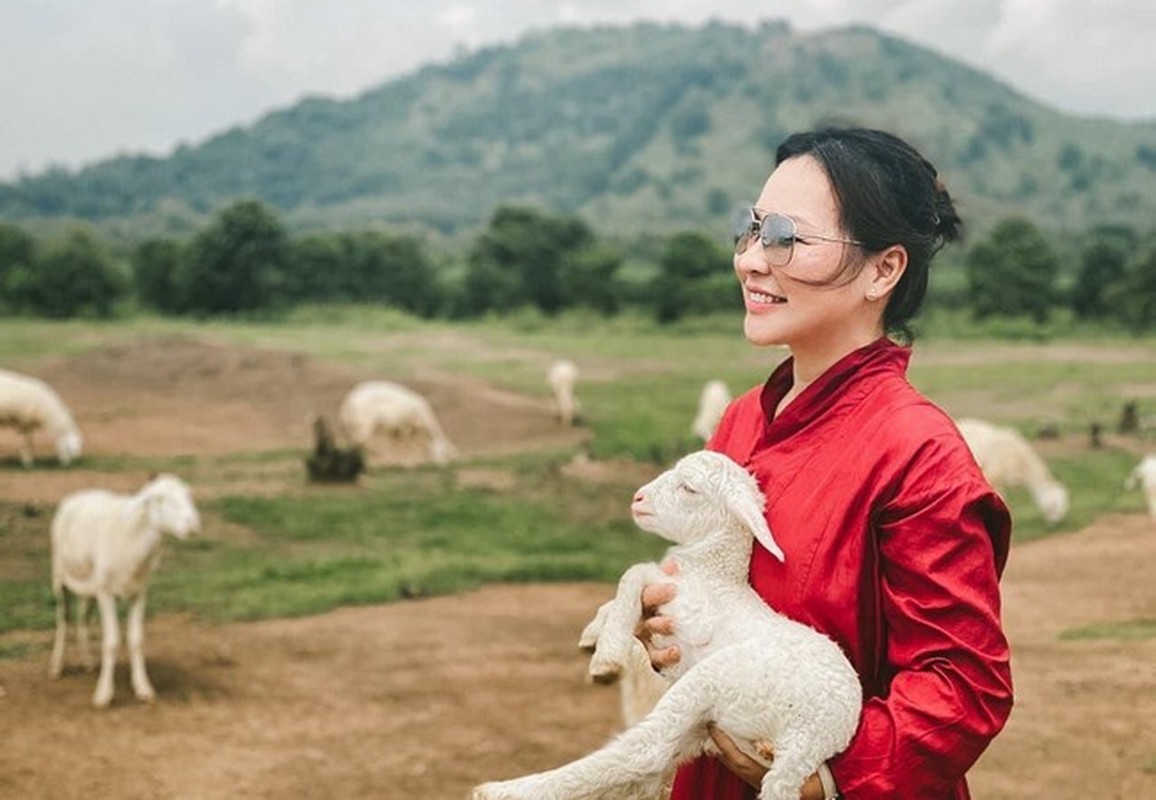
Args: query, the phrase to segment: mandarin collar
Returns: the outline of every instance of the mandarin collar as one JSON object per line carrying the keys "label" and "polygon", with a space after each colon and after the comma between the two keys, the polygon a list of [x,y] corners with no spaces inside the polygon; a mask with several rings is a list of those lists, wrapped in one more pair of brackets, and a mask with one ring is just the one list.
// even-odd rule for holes
{"label": "mandarin collar", "polygon": [[779,416],[775,417],[775,409],[793,384],[793,357],[787,357],[771,374],[760,393],[760,401],[767,427],[766,434],[774,440],[787,438],[817,419],[841,408],[850,408],[856,404],[875,382],[869,378],[884,374],[905,375],[911,354],[910,348],[897,344],[884,335],[871,343],[851,352],[835,363],[803,390]]}

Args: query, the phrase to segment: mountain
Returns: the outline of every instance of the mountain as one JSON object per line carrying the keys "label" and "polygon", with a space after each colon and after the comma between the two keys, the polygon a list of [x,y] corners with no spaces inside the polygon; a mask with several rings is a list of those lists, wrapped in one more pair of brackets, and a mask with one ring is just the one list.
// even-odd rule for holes
{"label": "mountain", "polygon": [[393,225],[447,234],[474,231],[502,203],[531,204],[584,217],[600,232],[633,237],[722,224],[735,205],[754,197],[771,165],[775,146],[788,132],[831,120],[891,129],[918,145],[936,165],[974,228],[1020,212],[1050,231],[1082,229],[1094,222],[1113,221],[1148,227],[1156,216],[1156,126],[1068,116],[1025,97],[984,73],[903,40],[860,26],[803,34],[772,20],[753,27],[715,22],[694,28],[646,23],[625,27],[550,30],[529,35],[513,45],[488,48],[403,76],[345,102],[313,97],[164,157],[119,157],[74,171],[57,169],[0,186],[0,216],[16,222],[75,217],[124,230],[180,232],[237,197],[256,197],[274,206],[291,227]]}

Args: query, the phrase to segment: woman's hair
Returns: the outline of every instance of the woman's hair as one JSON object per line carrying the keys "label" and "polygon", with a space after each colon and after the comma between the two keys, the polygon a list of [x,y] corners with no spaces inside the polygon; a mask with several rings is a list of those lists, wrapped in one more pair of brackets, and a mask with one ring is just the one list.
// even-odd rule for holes
{"label": "woman's hair", "polygon": [[908,323],[920,309],[928,286],[928,271],[933,257],[945,243],[960,238],[962,222],[933,165],[905,141],[892,134],[872,129],[831,127],[790,135],[776,150],[776,165],[800,155],[810,155],[819,161],[827,175],[839,206],[841,226],[869,252],[879,252],[893,245],[903,245],[908,255],[907,269],[889,298],[883,317],[884,329],[908,341],[912,336]]}

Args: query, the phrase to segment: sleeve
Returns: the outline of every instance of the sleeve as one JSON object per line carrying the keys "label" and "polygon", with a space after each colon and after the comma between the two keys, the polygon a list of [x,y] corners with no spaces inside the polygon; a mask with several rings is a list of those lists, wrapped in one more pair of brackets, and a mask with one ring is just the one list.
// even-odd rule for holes
{"label": "sleeve", "polygon": [[1007,556],[1012,522],[1007,507],[982,476],[959,442],[944,437],[927,443],[920,454],[901,475],[894,496],[875,513],[881,642],[879,683],[883,693],[865,701],[859,727],[848,748],[828,762],[843,798],[939,798],[955,796],[955,788],[1007,720],[1013,704],[1009,646],[1001,626],[998,580]]}

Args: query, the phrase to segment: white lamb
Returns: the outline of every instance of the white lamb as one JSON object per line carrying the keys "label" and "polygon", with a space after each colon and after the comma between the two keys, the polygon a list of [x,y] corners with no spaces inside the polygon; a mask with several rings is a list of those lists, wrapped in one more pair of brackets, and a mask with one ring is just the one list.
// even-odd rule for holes
{"label": "white lamb", "polygon": [[114,674],[119,644],[117,598],[128,601],[127,640],[133,689],[138,700],[151,701],[156,697],[145,668],[143,627],[147,587],[150,576],[160,558],[164,533],[183,539],[200,529],[200,520],[188,486],[174,475],[160,474],[131,496],[95,489],[75,492],[62,499],[51,525],[52,586],[56,601],[56,629],[49,674],[58,678],[63,670],[69,594],[78,596],[77,637],[85,667],[90,666],[86,618],[90,599],[95,597],[99,609],[102,628],[101,668],[92,701],[97,708],[108,707],[114,693]]}
{"label": "white lamb", "polygon": [[1046,522],[1053,525],[1063,519],[1069,509],[1069,496],[1067,488],[1053,477],[1045,463],[1021,434],[1013,428],[1000,426],[981,420],[968,418],[957,421],[958,427],[988,481],[997,488],[1026,487]]}
{"label": "white lamb", "polygon": [[674,467],[637,491],[631,511],[639,527],[677,543],[667,555],[678,563],[679,573],[672,578],[656,564],[634,565],[621,577],[615,599],[601,609],[593,624],[598,629],[590,670],[595,677],[620,673],[638,644],[634,634],[641,617],[641,590],[649,583],[674,581],[677,596],[661,610],[673,618],[675,634],[658,645],[678,644],[682,659],[669,671],[670,687],[647,716],[595,752],[560,768],[508,781],[486,783],[474,789],[473,800],[570,800],[655,798],[673,766],[708,749],[707,723],[714,723],[752,757],[767,765],[766,746],[774,752],[758,796],[763,800],[797,800],[803,783],[826,759],[844,749],[856,728],[863,698],[858,677],[835,641],[770,609],[748,584],[749,558],[754,538],[781,560],[784,556],[767,527],[763,513],[764,500],[753,477],[724,455],[700,450],[683,458]]}
{"label": "white lamb", "polygon": [[728,388],[722,380],[710,380],[704,386],[701,393],[697,412],[692,425],[692,432],[704,442],[708,441],[713,435],[716,428],[732,398]]}
{"label": "white lamb", "polygon": [[444,464],[457,455],[457,451],[442,429],[428,401],[418,393],[402,385],[386,381],[368,381],[355,386],[343,400],[339,413],[339,421],[345,435],[354,444],[365,448],[376,433],[383,432],[396,440],[418,438],[425,439],[430,457],[438,464]]}
{"label": "white lamb", "polygon": [[82,438],[71,413],[58,394],[47,384],[39,379],[6,370],[0,369],[0,427],[14,427],[23,438],[20,453],[21,461],[26,468],[33,465],[33,434],[42,428],[54,441],[58,462],[65,466],[82,453]]}
{"label": "white lamb", "polygon": [[552,364],[547,373],[547,382],[552,389],[557,407],[558,416],[563,425],[569,426],[573,424],[576,419],[580,409],[580,405],[574,393],[575,386],[578,376],[578,369],[573,362],[566,360],[558,360]]}
{"label": "white lamb", "polygon": [[1149,515],[1156,519],[1156,455],[1149,454],[1143,457],[1139,463],[1133,468],[1126,481],[1125,488],[1131,490],[1141,488],[1145,495]]}

